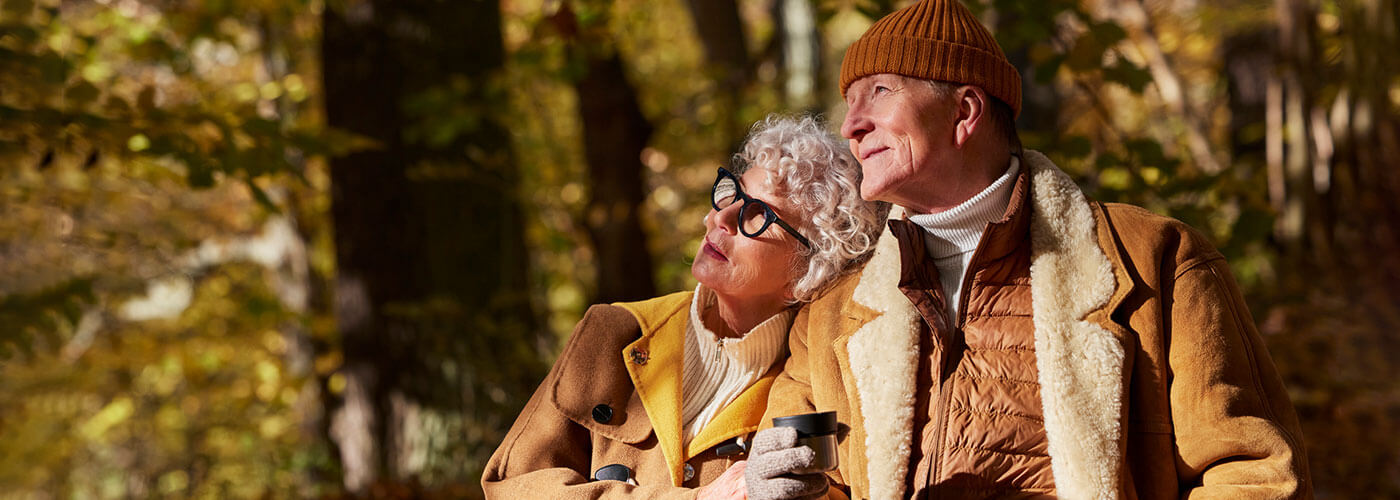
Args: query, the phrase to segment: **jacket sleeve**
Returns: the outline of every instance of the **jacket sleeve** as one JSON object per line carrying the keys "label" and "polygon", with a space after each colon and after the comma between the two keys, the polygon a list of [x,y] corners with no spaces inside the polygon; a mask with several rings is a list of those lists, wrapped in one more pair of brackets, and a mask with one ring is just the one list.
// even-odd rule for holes
{"label": "jacket sleeve", "polygon": [[[810,378],[811,369],[808,342],[808,327],[810,323],[810,307],[803,307],[796,317],[789,333],[789,355],[782,372],[776,378],[770,390],[768,401],[768,407],[760,424],[762,428],[772,427],[772,418],[816,412]],[[827,475],[831,486],[824,498],[831,500],[845,500],[849,498],[845,491],[850,489],[842,484],[839,474],[833,471]]]}
{"label": "jacket sleeve", "polygon": [[1312,498],[1311,488],[1299,423],[1281,380],[1246,307],[1241,294],[1222,257],[1217,254],[1178,272],[1171,293],[1169,354],[1171,411],[1179,461],[1177,467],[1184,499]]}
{"label": "jacket sleeve", "polygon": [[482,477],[482,485],[486,498],[507,500],[528,498],[577,499],[649,498],[666,499],[695,499],[695,490],[669,486],[636,486],[618,481],[590,481],[592,436],[589,430],[566,417],[551,404],[549,394],[566,358],[580,351],[588,352],[588,329],[593,327],[594,309],[590,309],[574,330],[566,347],[549,374],[530,399],[487,464]]}
{"label": "jacket sleeve", "polygon": [[772,418],[814,412],[815,408],[810,381],[810,363],[807,332],[810,315],[810,307],[803,307],[796,316],[789,333],[789,356],[784,365],[783,371],[776,377],[769,393],[768,406],[761,423],[761,427],[771,427]]}

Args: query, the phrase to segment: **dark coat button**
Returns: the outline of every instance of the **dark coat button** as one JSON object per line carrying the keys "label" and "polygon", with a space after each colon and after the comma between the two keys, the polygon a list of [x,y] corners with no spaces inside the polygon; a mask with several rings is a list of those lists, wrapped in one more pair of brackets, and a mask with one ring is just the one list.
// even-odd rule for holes
{"label": "dark coat button", "polygon": [[692,465],[688,463],[684,465],[683,472],[683,481],[689,481],[693,479],[695,475],[695,471]]}
{"label": "dark coat button", "polygon": [[612,480],[625,482],[631,479],[632,471],[626,466],[619,464],[613,464],[599,468],[594,475],[594,481]]}
{"label": "dark coat button", "polygon": [[606,424],[611,421],[614,415],[614,410],[609,405],[603,404],[599,404],[592,408],[592,418],[597,422],[601,424]]}

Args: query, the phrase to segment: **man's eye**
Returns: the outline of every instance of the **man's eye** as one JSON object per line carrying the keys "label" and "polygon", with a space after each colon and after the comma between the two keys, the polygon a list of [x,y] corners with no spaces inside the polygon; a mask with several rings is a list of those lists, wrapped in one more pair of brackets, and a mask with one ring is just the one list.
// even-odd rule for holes
{"label": "man's eye", "polygon": [[877,94],[881,94],[889,91],[889,88],[882,86],[878,85],[873,88],[873,93]]}

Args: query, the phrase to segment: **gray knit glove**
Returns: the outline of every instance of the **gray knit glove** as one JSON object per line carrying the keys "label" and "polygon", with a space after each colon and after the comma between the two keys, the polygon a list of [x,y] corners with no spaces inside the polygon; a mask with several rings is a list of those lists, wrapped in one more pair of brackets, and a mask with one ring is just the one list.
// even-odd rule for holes
{"label": "gray knit glove", "polygon": [[811,448],[797,445],[797,430],[789,427],[775,427],[759,431],[755,436],[749,454],[745,475],[747,495],[750,500],[787,500],[820,498],[828,491],[828,478],[822,472],[808,473],[795,473],[794,471],[811,470],[815,460],[815,453]]}

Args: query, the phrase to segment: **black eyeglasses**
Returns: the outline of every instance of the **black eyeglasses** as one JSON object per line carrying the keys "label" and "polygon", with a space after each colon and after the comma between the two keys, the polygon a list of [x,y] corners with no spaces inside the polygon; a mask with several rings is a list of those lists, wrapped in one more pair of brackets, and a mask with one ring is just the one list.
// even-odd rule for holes
{"label": "black eyeglasses", "polygon": [[720,211],[741,200],[743,204],[740,208],[738,214],[740,232],[746,236],[752,238],[759,236],[774,222],[805,246],[811,248],[810,242],[790,225],[779,218],[776,214],[765,202],[751,197],[743,192],[735,176],[723,167],[718,170],[717,178],[712,189],[712,206],[716,211]]}

